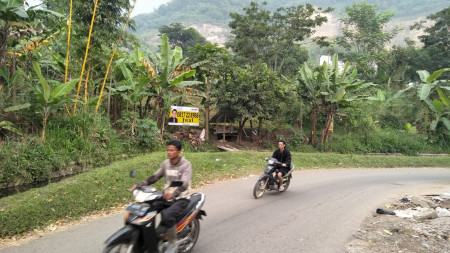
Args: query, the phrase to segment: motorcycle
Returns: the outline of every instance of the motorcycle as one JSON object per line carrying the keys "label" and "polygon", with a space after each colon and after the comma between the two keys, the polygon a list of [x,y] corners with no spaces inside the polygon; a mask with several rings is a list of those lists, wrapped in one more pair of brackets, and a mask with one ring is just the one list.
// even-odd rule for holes
{"label": "motorcycle", "polygon": [[[256,199],[261,198],[266,190],[270,191],[274,190],[278,191],[279,187],[279,180],[277,176],[276,176],[278,172],[278,168],[283,164],[274,158],[266,159],[265,159],[268,163],[265,168],[264,172],[258,179],[254,187],[253,194]],[[294,169],[294,165],[291,165],[289,172],[284,175],[282,185],[283,183],[284,188],[283,192],[287,190],[289,186],[290,182],[292,178],[292,173]]]}
{"label": "motorcycle", "polygon": [[[156,210],[152,208],[152,201],[163,199],[163,193],[150,186],[136,187],[133,192],[135,202],[128,205],[126,209],[125,222],[125,226],[116,232],[105,241],[106,246],[102,253],[122,252],[133,253],[161,253],[165,252],[169,245],[168,236],[166,232],[158,233],[157,229],[161,219],[161,215]],[[201,193],[194,193],[190,195],[190,202],[185,210],[185,214],[177,221],[177,239],[178,253],[187,253],[191,252],[198,238],[200,230],[200,225],[199,221],[207,213],[201,209],[205,201],[205,194]],[[182,181],[173,181],[169,187],[177,187],[182,185]],[[131,171],[130,175],[135,178],[137,172]]]}

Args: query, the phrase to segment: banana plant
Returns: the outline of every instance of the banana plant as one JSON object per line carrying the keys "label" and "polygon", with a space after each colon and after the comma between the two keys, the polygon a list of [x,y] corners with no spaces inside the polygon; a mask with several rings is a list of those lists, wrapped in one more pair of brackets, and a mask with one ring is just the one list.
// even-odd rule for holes
{"label": "banana plant", "polygon": [[40,66],[37,62],[33,62],[33,69],[39,80],[40,84],[34,87],[36,92],[35,94],[40,107],[42,107],[42,111],[41,111],[43,123],[41,135],[41,140],[45,143],[45,136],[48,117],[49,117],[52,111],[58,108],[58,106],[62,100],[66,99],[65,95],[69,94],[73,90],[79,79],[74,79],[69,82],[65,83],[61,83],[52,79],[51,82],[57,84],[56,87],[52,87],[47,80],[43,77]]}
{"label": "banana plant", "polygon": [[321,81],[318,77],[317,72],[313,72],[309,67],[307,63],[304,63],[300,68],[299,73],[299,77],[300,95],[302,99],[303,103],[307,104],[311,106],[311,129],[310,144],[315,146],[315,140],[316,128],[319,115],[321,107],[320,90]]}
{"label": "banana plant", "polygon": [[354,101],[369,100],[378,100],[360,91],[376,85],[372,83],[357,79],[357,71],[356,66],[352,65],[347,61],[342,67],[339,63],[337,54],[335,54],[330,65],[325,62],[322,66],[318,74],[322,84],[320,89],[320,93],[322,96],[322,100],[324,105],[327,110],[327,116],[321,138],[320,143],[322,144],[329,134],[329,129],[334,117],[334,116],[340,107],[345,107],[350,106]]}
{"label": "banana plant", "polygon": [[313,106],[317,108],[320,106],[326,110],[327,115],[321,137],[320,142],[322,144],[329,134],[329,129],[335,114],[340,107],[349,106],[355,101],[368,100],[377,100],[377,98],[372,97],[360,91],[376,85],[357,79],[357,72],[356,67],[348,62],[340,66],[337,53],[332,57],[332,61],[329,65],[325,62],[314,72],[308,68],[306,64],[300,69],[300,79],[303,84],[302,90],[304,90],[305,98],[309,98]]}
{"label": "banana plant", "polygon": [[424,70],[416,71],[419,75],[422,82],[419,86],[418,91],[418,95],[419,99],[425,103],[431,111],[434,117],[435,118],[431,121],[429,130],[435,132],[437,128],[439,122],[442,122],[446,128],[445,134],[450,135],[450,96],[448,95],[450,91],[450,80],[437,80],[441,74],[445,72],[450,71],[450,68],[446,68],[434,72],[430,75],[428,71]]}
{"label": "banana plant", "polygon": [[153,64],[152,78],[151,83],[156,92],[156,103],[158,115],[157,120],[158,124],[164,116],[162,111],[165,104],[163,96],[168,94],[175,89],[180,89],[190,86],[201,84],[203,82],[195,81],[186,81],[185,79],[189,78],[195,75],[196,71],[184,66],[188,58],[183,58],[181,47],[175,47],[175,49],[171,49],[168,38],[166,34],[162,34],[161,41],[160,51],[157,55],[149,54]]}
{"label": "banana plant", "polygon": [[[7,130],[14,133],[18,135],[23,135],[23,133],[13,125],[15,124],[9,121],[0,121],[0,130],[3,129]],[[30,107],[32,105],[29,103],[25,103],[23,104],[17,105],[8,107],[3,110],[6,113],[17,111]]]}
{"label": "banana plant", "polygon": [[135,133],[135,128],[137,120],[137,115],[136,108],[146,96],[149,96],[149,90],[147,85],[150,81],[150,78],[145,76],[140,78],[134,78],[132,71],[128,68],[125,60],[123,58],[117,62],[118,69],[119,67],[124,78],[120,83],[120,86],[114,89],[115,93],[120,94],[124,100],[131,104],[132,110],[132,116],[131,133],[134,137]]}
{"label": "banana plant", "polygon": [[20,135],[24,135],[23,134],[20,130],[16,128],[12,122],[8,121],[0,121],[0,130],[3,129],[7,130],[16,134],[20,136]]}

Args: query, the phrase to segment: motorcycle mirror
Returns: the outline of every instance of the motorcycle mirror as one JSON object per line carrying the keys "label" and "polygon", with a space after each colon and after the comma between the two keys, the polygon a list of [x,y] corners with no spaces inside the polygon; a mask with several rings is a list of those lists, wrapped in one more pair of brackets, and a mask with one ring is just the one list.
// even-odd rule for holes
{"label": "motorcycle mirror", "polygon": [[182,186],[183,182],[184,181],[178,180],[174,180],[170,185],[170,187],[177,187]]}
{"label": "motorcycle mirror", "polygon": [[130,173],[130,177],[135,178],[136,178],[136,171],[135,170],[131,170]]}

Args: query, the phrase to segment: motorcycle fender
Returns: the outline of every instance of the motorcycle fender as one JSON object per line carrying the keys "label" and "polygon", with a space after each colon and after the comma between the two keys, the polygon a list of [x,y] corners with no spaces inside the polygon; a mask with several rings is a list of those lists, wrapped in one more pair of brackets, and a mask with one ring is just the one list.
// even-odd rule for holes
{"label": "motorcycle fender", "polygon": [[269,176],[268,174],[262,174],[258,179],[259,180],[257,181],[262,180],[270,177]]}
{"label": "motorcycle fender", "polygon": [[112,245],[125,240],[133,237],[139,230],[130,225],[127,225],[125,226],[116,232],[105,241],[105,243],[107,246]]}
{"label": "motorcycle fender", "polygon": [[202,216],[207,216],[206,212],[204,210],[200,210],[198,216],[197,214],[198,219],[202,219]]}

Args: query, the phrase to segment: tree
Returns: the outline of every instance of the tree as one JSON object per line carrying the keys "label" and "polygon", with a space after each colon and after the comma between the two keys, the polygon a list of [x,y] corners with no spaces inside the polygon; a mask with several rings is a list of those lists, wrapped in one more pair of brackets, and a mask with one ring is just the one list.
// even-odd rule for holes
{"label": "tree", "polygon": [[230,62],[231,54],[224,48],[219,47],[217,44],[211,44],[209,43],[204,45],[198,44],[188,49],[191,55],[192,67],[196,69],[198,78],[202,78],[202,85],[198,86],[194,95],[198,96],[202,98],[202,103],[205,108],[205,134],[206,140],[209,140],[209,132],[210,106],[212,105],[211,96],[211,84],[215,84],[223,78],[223,71]]}
{"label": "tree", "polygon": [[345,26],[341,29],[342,35],[336,37],[336,43],[348,50],[351,50],[358,54],[361,53],[367,53],[373,51],[378,51],[384,48],[385,45],[398,33],[399,29],[395,28],[390,31],[383,31],[395,13],[385,11],[381,12],[377,12],[377,6],[363,2],[361,3],[355,3],[350,7],[346,7],[346,16],[340,19],[340,20]]}
{"label": "tree", "polygon": [[180,23],[171,23],[173,24],[163,26],[158,29],[159,35],[166,34],[169,38],[169,42],[172,47],[178,46],[182,48],[183,52],[189,52],[188,49],[190,47],[197,45],[197,44],[204,45],[209,42],[193,27],[186,28]]}
{"label": "tree", "polygon": [[[31,30],[34,34],[39,33],[25,25],[37,25],[32,22],[38,20],[38,15],[42,14],[45,16],[61,17],[61,15],[51,11],[33,8],[25,9],[24,0],[0,0],[0,67],[6,70],[6,64],[7,50],[13,36],[13,30],[23,29],[16,34],[20,37],[21,33],[30,33]],[[15,64],[11,64],[11,70],[8,76],[14,76]],[[3,82],[0,77],[0,91],[2,90]],[[15,59],[15,52],[12,51],[13,59]],[[46,28],[41,26],[41,30],[47,30]],[[22,39],[17,37],[17,40]]]}
{"label": "tree", "polygon": [[403,89],[405,84],[420,80],[416,72],[418,70],[431,68],[431,57],[423,48],[416,46],[413,41],[407,41],[407,46],[394,46],[390,49],[384,49],[376,54],[377,71],[376,82],[387,84],[386,90],[398,90]]}
{"label": "tree", "polygon": [[279,102],[283,97],[280,87],[281,83],[277,75],[270,70],[266,64],[260,63],[253,66],[248,65],[243,68],[237,67],[229,74],[227,79],[217,87],[216,91],[217,106],[220,111],[226,111],[240,116],[239,123],[239,134],[238,141],[242,140],[242,133],[246,122],[250,120],[257,119],[261,121],[275,115],[279,110]]}
{"label": "tree", "polygon": [[[122,33],[121,27],[128,21],[128,14],[131,8],[131,1],[127,0],[118,0],[116,1],[98,1],[94,22],[94,28],[90,39],[89,54],[87,58],[86,66],[90,66],[91,70],[89,80],[95,80],[104,76],[110,55],[114,48],[117,40]],[[77,76],[81,72],[79,68],[74,66],[82,66],[83,60],[85,56],[86,48],[90,26],[93,16],[95,1],[73,1],[73,11],[71,31],[70,62],[69,76],[73,75]],[[69,16],[69,4],[70,0],[43,0],[43,6],[50,10],[58,11],[68,18]],[[52,54],[57,58],[61,57],[65,59],[67,46],[65,42],[67,39],[67,29],[63,29],[61,36],[61,42],[53,46]],[[136,41],[132,36],[125,32],[122,37],[119,47],[132,50]],[[134,30],[134,21],[130,20],[128,27]],[[48,18],[47,22],[51,24],[59,21]],[[98,93],[101,89],[95,88],[93,93]]]}
{"label": "tree", "polygon": [[[449,34],[450,26],[450,6],[440,11],[427,17],[427,19],[433,22],[433,25],[429,27],[424,29],[425,34],[418,37],[424,44],[424,48],[428,53],[431,57],[432,61],[431,68],[433,71],[449,67],[450,65],[450,38]],[[422,28],[422,23],[416,23],[412,28],[418,29]]]}
{"label": "tree", "polygon": [[273,13],[261,7],[256,2],[251,2],[249,7],[244,8],[245,14],[233,13],[230,14],[232,20],[229,24],[232,34],[236,36],[226,44],[238,55],[238,62],[251,64],[255,64],[261,62],[266,63],[272,71],[280,72],[284,72],[286,60],[291,56],[293,52],[297,52],[296,48],[300,47],[300,43],[311,37],[314,33],[314,28],[326,22],[327,18],[323,14],[331,11],[331,9],[323,10],[320,8],[315,9],[312,5],[308,4],[285,8],[280,8]]}
{"label": "tree", "polygon": [[398,32],[400,28],[395,28],[385,32],[387,26],[394,14],[388,11],[383,11],[379,12],[377,5],[372,5],[365,2],[360,3],[354,3],[352,6],[346,7],[346,16],[340,19],[344,26],[341,30],[342,35],[336,37],[335,44],[341,47],[346,51],[341,53],[344,59],[355,63],[358,67],[358,71],[362,79],[374,81],[377,80],[378,70],[378,61],[380,58],[380,52],[384,49],[386,45]]}

